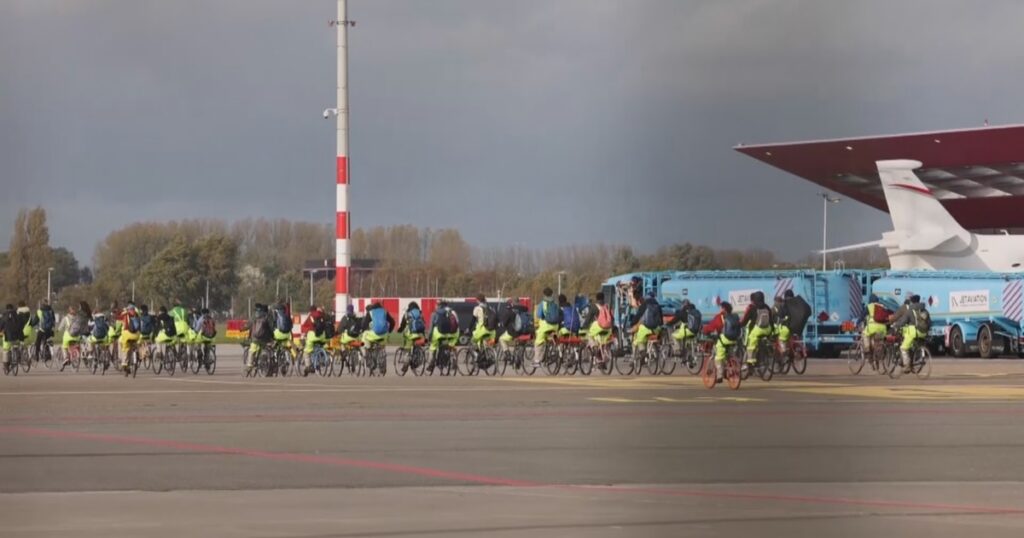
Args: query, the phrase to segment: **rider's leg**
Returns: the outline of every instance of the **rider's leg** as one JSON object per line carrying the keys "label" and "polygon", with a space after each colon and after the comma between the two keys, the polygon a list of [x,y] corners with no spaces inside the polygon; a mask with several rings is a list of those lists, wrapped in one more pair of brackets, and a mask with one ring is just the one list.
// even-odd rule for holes
{"label": "rider's leg", "polygon": [[748,331],[747,340],[747,354],[746,363],[751,364],[756,363],[755,352],[760,338],[769,337],[771,336],[771,329],[768,329],[755,326]]}
{"label": "rider's leg", "polygon": [[781,352],[784,356],[788,354],[789,350],[789,341],[791,337],[791,331],[788,326],[784,325],[779,325],[778,327],[777,334],[779,346]]}
{"label": "rider's leg", "polygon": [[727,358],[727,351],[729,346],[734,345],[735,342],[721,335],[718,340],[715,346],[715,357],[714,357],[716,372],[716,378],[719,382],[722,380],[725,368],[725,362]]}
{"label": "rider's leg", "polygon": [[634,356],[638,352],[646,347],[647,338],[654,332],[641,323],[638,327],[633,340]]}
{"label": "rider's leg", "polygon": [[887,328],[886,324],[869,321],[862,334],[862,346],[867,354],[871,354],[873,349],[873,341],[875,336],[880,336],[884,337],[887,332]]}
{"label": "rider's leg", "polygon": [[915,326],[911,325],[907,325],[902,328],[902,334],[903,340],[900,347],[902,365],[905,369],[910,367],[911,361],[910,352],[913,347],[915,340],[918,338],[919,334]]}

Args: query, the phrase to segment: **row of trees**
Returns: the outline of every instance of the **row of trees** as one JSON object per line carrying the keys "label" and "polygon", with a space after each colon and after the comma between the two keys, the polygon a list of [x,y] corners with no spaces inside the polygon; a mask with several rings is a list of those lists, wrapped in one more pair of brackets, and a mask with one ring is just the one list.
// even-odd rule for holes
{"label": "row of trees", "polygon": [[[267,302],[281,296],[303,306],[309,300],[310,282],[302,269],[309,266],[328,267],[334,263],[334,230],[330,225],[251,218],[229,224],[215,219],[131,224],[109,234],[96,248],[92,270],[82,268],[67,249],[51,248],[44,209],[38,208],[18,214],[9,252],[0,255],[0,290],[7,296],[37,300],[45,296],[47,268],[54,267],[53,286],[61,306],[82,300],[103,304],[132,298],[155,305],[181,301],[188,305],[206,303],[213,309],[244,312],[251,302]],[[570,293],[595,291],[610,275],[646,270],[769,269],[812,267],[819,262],[815,257],[795,263],[783,262],[767,250],[718,250],[688,243],[669,245],[647,255],[621,245],[586,245],[544,250],[525,248],[472,248],[455,229],[423,229],[409,225],[354,230],[350,244],[355,267],[349,284],[354,296],[466,296],[478,293],[505,296],[535,296],[562,277],[563,289]],[[312,284],[316,304],[332,305],[335,284],[319,272]],[[851,267],[880,267],[888,263],[880,252],[870,252],[848,262]]]}

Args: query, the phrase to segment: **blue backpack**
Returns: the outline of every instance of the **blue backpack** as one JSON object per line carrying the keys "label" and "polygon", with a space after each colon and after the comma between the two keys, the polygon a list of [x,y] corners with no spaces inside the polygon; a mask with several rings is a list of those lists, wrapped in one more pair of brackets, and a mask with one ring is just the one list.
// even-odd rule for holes
{"label": "blue backpack", "polygon": [[572,306],[562,307],[562,318],[563,316],[562,327],[572,333],[579,333],[581,323],[579,315],[576,309]]}
{"label": "blue backpack", "polygon": [[543,301],[541,305],[541,317],[546,322],[553,325],[558,325],[561,321],[561,311],[557,305],[557,304],[552,301]]}
{"label": "blue backpack", "polygon": [[387,311],[383,307],[371,309],[369,312],[370,320],[370,328],[376,335],[381,336],[388,333]]}
{"label": "blue backpack", "polygon": [[520,336],[532,333],[534,329],[531,317],[527,311],[523,310],[521,311],[517,311],[513,322],[512,332],[516,335]]}
{"label": "blue backpack", "polygon": [[140,318],[136,315],[128,316],[128,325],[127,330],[132,333],[139,334],[141,329],[140,324]]}
{"label": "blue backpack", "polygon": [[54,313],[52,309],[43,309],[40,321],[40,330],[48,332],[53,330],[55,325],[55,317]]}
{"label": "blue backpack", "polygon": [[140,334],[148,336],[154,334],[154,319],[152,315],[146,314],[139,317],[139,330]]}
{"label": "blue backpack", "polygon": [[424,333],[426,329],[425,323],[420,309],[411,309],[407,312],[408,320],[408,328],[409,332],[415,334]]}
{"label": "blue backpack", "polygon": [[98,340],[103,340],[107,338],[109,331],[109,325],[105,317],[95,317],[93,321],[94,325],[93,324],[92,336]]}
{"label": "blue backpack", "polygon": [[292,321],[283,308],[277,308],[274,310],[275,324],[276,330],[282,333],[290,333],[292,329]]}

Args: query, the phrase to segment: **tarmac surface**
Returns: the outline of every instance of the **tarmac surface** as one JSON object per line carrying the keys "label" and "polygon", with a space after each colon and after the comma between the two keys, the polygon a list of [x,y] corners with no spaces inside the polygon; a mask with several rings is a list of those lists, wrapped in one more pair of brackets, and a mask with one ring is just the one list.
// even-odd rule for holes
{"label": "tarmac surface", "polygon": [[34,369],[17,377],[0,377],[0,536],[213,536],[220,537],[443,536],[558,537],[723,536],[1024,536],[1024,360],[936,360],[931,380],[891,379],[867,372],[851,377],[843,360],[811,361],[806,375],[746,381],[737,392],[720,385],[711,391],[686,374],[663,377],[477,377],[300,378],[243,379],[236,346],[222,346],[217,374],[158,376],[142,371],[136,379]]}

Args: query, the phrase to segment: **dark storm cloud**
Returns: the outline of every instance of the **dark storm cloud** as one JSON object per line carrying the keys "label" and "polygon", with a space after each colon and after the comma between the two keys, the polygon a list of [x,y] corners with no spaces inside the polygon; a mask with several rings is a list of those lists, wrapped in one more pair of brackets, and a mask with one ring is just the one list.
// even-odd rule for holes
{"label": "dark storm cloud", "polygon": [[[356,226],[402,223],[457,227],[476,245],[526,244],[543,246],[602,241],[626,242],[645,249],[676,241],[695,241],[719,247],[765,246],[795,258],[820,243],[820,209],[813,186],[731,151],[733,144],[937,129],[1020,121],[1018,96],[1024,74],[1015,66],[1024,40],[1015,25],[1024,15],[1020,2],[616,1],[351,1],[351,71],[353,218]],[[17,207],[41,203],[50,210],[52,239],[88,258],[97,239],[127,222],[149,218],[277,216],[331,222],[333,214],[334,126],[319,115],[334,99],[334,37],[326,23],[335,13],[332,1],[5,1],[0,2],[0,233],[7,237]],[[889,225],[886,215],[851,202],[835,207],[833,244],[872,240]]]}

